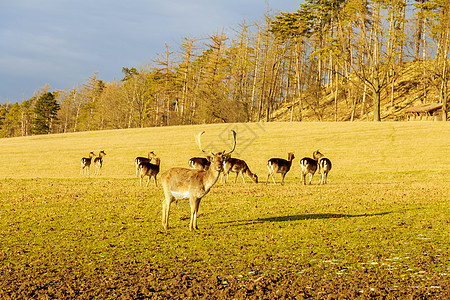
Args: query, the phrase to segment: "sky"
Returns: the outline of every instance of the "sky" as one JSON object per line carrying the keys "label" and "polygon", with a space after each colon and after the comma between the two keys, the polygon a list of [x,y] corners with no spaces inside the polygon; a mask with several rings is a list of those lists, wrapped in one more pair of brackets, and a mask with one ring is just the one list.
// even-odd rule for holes
{"label": "sky", "polygon": [[245,19],[246,24],[262,21],[267,11],[271,14],[297,11],[302,0],[116,0],[0,0],[0,103],[15,103],[30,99],[36,91],[48,84],[51,91],[70,89],[86,82],[88,78],[98,71],[97,78],[106,81],[120,80],[123,76],[122,67],[139,67],[151,62],[164,52],[166,42],[172,52],[178,50],[185,37],[194,38],[203,38],[223,30],[229,36],[233,36],[233,30],[238,29]]}

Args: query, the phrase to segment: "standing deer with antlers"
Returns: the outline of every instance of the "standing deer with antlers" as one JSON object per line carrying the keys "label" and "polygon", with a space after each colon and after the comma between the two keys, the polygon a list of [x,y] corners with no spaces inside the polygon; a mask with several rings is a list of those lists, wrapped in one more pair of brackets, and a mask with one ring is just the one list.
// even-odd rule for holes
{"label": "standing deer with antlers", "polygon": [[201,136],[204,132],[197,134],[197,141],[201,151],[211,156],[211,164],[208,170],[199,170],[183,168],[171,168],[162,174],[161,179],[165,197],[162,201],[162,224],[165,229],[168,229],[168,224],[170,208],[171,203],[178,199],[189,199],[191,211],[190,223],[189,227],[191,231],[198,229],[197,220],[199,205],[201,200],[210,190],[217,181],[223,169],[223,164],[230,156],[236,146],[236,132],[232,130],[234,142],[232,150],[228,152],[225,151],[216,153],[204,151],[201,145]]}
{"label": "standing deer with antlers", "polygon": [[251,178],[253,182],[258,183],[258,176],[250,171],[250,170],[246,162],[243,160],[235,158],[230,158],[225,162],[224,166],[224,170],[222,176],[222,182],[225,176],[225,182],[226,182],[228,178],[229,172],[233,172],[236,173],[235,182],[236,184],[237,180],[239,173],[242,177],[244,184],[245,182],[244,174],[246,174]]}
{"label": "standing deer with antlers", "polygon": [[288,160],[283,159],[279,158],[272,158],[268,160],[267,166],[269,173],[266,182],[267,185],[270,176],[272,176],[272,178],[275,185],[276,182],[274,176],[275,173],[281,173],[282,176],[281,185],[284,185],[284,179],[292,164],[293,159],[295,158],[294,153],[290,152],[289,154],[288,152]]}

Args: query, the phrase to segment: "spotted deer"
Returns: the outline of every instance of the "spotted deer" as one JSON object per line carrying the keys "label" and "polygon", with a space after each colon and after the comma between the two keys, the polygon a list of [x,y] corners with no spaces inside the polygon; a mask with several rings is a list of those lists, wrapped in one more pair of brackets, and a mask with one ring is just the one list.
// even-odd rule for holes
{"label": "spotted deer", "polygon": [[266,184],[267,184],[270,177],[271,175],[273,180],[274,184],[276,184],[275,177],[274,179],[274,174],[279,173],[281,173],[282,178],[281,183],[281,185],[284,185],[284,179],[286,175],[286,173],[290,170],[292,163],[293,159],[295,158],[294,154],[291,152],[289,153],[288,154],[288,160],[287,160],[280,158],[272,158],[268,160],[267,167],[269,171],[269,173],[267,177]]}
{"label": "spotted deer", "polygon": [[160,170],[160,158],[155,158],[155,163],[147,162],[141,162],[139,165],[140,186],[142,186],[142,181],[145,176],[148,176],[148,178],[146,186],[148,187],[151,177],[154,177],[155,187],[157,187],[157,177],[156,177]]}
{"label": "spotted deer", "polygon": [[161,180],[165,198],[162,201],[162,225],[167,231],[171,203],[178,199],[189,199],[191,214],[189,227],[191,231],[198,230],[197,221],[199,205],[202,198],[207,194],[217,181],[223,169],[223,164],[234,150],[236,146],[236,132],[232,130],[234,142],[231,151],[226,151],[215,153],[203,150],[201,143],[201,135],[205,132],[203,131],[196,136],[198,144],[201,151],[211,156],[211,164],[208,170],[199,170],[175,167],[168,170],[161,175]]}
{"label": "spotted deer", "polygon": [[92,152],[90,152],[88,158],[84,157],[81,160],[81,165],[80,174],[85,174],[89,175],[90,171],[90,167],[92,160],[93,157],[95,157],[95,154]]}
{"label": "spotted deer", "polygon": [[253,182],[258,183],[258,179],[257,175],[251,172],[246,162],[243,160],[235,158],[230,158],[225,162],[224,166],[224,170],[222,176],[222,182],[225,176],[225,182],[227,181],[229,173],[232,172],[236,173],[235,182],[236,184],[238,176],[240,174],[242,178],[244,183],[245,183],[245,179],[244,174],[246,174],[250,177]]}

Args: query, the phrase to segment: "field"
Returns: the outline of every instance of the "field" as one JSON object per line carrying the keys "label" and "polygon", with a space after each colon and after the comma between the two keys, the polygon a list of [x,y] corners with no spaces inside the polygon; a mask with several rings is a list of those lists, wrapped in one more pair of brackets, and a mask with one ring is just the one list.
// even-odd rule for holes
{"label": "field", "polygon": [[[441,122],[357,123],[288,123],[232,124],[151,128],[26,137],[0,140],[0,299],[293,299],[369,299],[442,299],[450,297],[450,217],[449,176],[450,124]],[[245,159],[251,170],[259,176],[260,184],[235,182],[233,174],[227,184],[218,182],[200,203],[199,232],[189,232],[189,203],[181,200],[171,210],[169,231],[164,231],[161,224],[161,200],[163,196],[160,186],[141,187],[135,175],[134,158],[153,150],[161,159],[162,172],[173,166],[187,166],[188,158],[201,155],[193,135],[204,129],[203,147],[216,151],[231,149],[230,129],[236,129],[238,138],[234,157]],[[332,160],[333,166],[326,185],[318,185],[317,173],[311,186],[300,185],[299,160],[318,149]],[[284,185],[265,183],[267,176],[266,161],[272,157],[286,157],[292,150],[296,157]],[[106,152],[102,175],[80,175],[80,159],[91,151],[98,153],[101,149]]]}

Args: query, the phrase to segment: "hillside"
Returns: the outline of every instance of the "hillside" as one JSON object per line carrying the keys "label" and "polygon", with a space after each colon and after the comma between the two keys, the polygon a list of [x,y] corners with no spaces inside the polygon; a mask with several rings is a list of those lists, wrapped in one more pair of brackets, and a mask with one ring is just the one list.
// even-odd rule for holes
{"label": "hillside", "polygon": [[[381,118],[385,121],[405,121],[406,117],[403,111],[406,108],[424,103],[440,103],[439,95],[440,81],[436,79],[432,82],[428,82],[424,85],[423,72],[423,67],[418,63],[409,63],[404,68],[402,73],[395,79],[394,86],[390,85],[382,91],[381,108]],[[358,79],[353,82],[359,86],[355,88],[353,83],[349,83],[341,88],[337,98],[337,121],[348,121],[352,120],[352,112],[354,113],[353,120],[373,120],[373,109],[370,89],[367,89],[366,101],[363,104],[363,93],[364,87]],[[335,90],[325,87],[324,95],[318,100],[314,100],[313,95],[303,95],[303,104],[302,121],[334,121],[336,108],[335,105]],[[278,107],[274,111],[271,116],[272,121],[291,121],[292,100],[284,102]],[[300,121],[300,109],[297,100],[294,106],[293,121]],[[349,84],[354,86],[352,90],[353,95],[348,95],[346,91],[349,89]],[[429,61],[426,65],[427,69],[431,69],[433,61]],[[392,98],[392,89],[394,92]]]}

